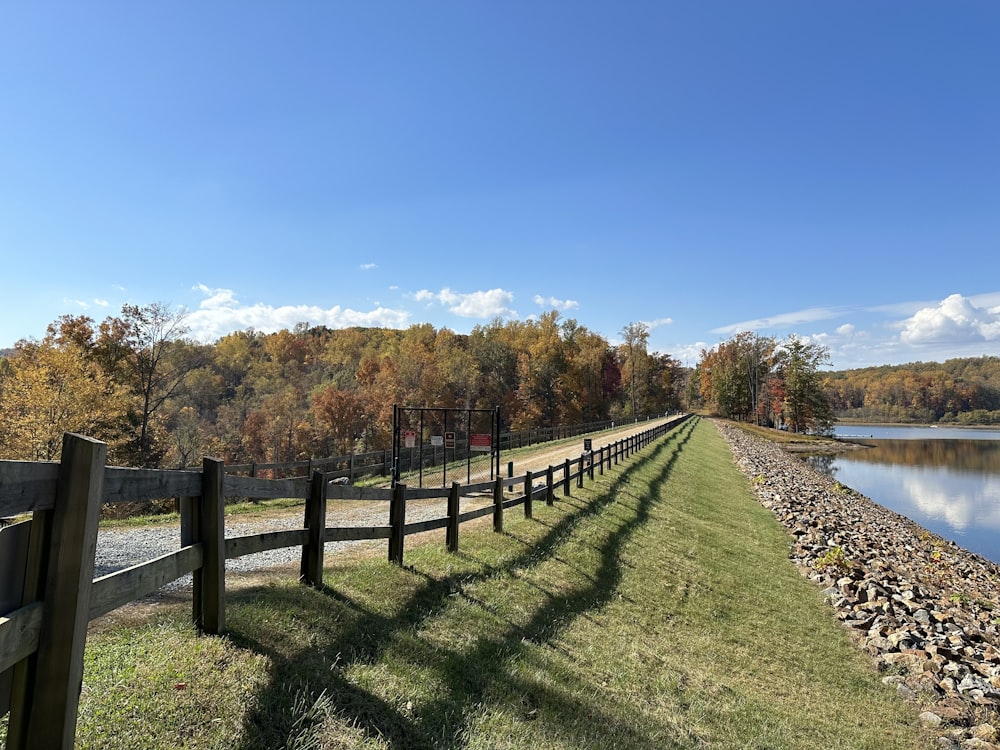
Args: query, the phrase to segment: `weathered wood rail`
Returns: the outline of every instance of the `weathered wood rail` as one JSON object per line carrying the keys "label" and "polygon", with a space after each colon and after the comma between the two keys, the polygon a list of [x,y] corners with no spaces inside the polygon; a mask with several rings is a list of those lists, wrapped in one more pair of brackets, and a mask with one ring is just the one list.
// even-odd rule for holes
{"label": "weathered wood rail", "polygon": [[[31,515],[31,519],[0,530],[0,717],[9,712],[7,749],[73,748],[88,622],[125,604],[141,598],[184,575],[192,574],[192,616],[200,630],[213,634],[225,631],[225,560],[285,547],[302,547],[300,578],[305,585],[322,586],[326,541],[387,539],[389,561],[402,565],[405,536],[444,528],[448,550],[458,551],[460,524],[492,514],[494,531],[503,531],[504,512],[520,505],[530,518],[536,498],[552,505],[559,487],[569,496],[574,478],[578,485],[635,454],[687,418],[682,415],[538,473],[449,488],[409,489],[401,484],[390,490],[331,485],[328,475],[316,470],[309,478],[270,480],[228,474],[222,462],[206,458],[200,471],[167,471],[106,467],[106,445],[79,435],[66,434],[60,463],[0,462],[0,517]],[[181,549],[98,578],[93,578],[100,509],[103,504],[180,497]],[[225,497],[260,499],[297,498],[304,501],[303,528],[226,538],[223,513]],[[389,525],[372,527],[327,527],[327,501],[331,499],[389,502]],[[447,513],[442,518],[406,523],[408,500],[447,499]],[[482,507],[460,512],[460,498],[472,496],[492,500]]]}

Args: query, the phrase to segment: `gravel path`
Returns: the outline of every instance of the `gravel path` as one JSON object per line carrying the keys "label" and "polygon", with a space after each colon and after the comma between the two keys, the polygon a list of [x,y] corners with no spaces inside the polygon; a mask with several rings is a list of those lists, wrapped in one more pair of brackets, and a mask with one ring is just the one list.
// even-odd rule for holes
{"label": "gravel path", "polygon": [[[94,576],[100,577],[180,549],[180,526],[153,526],[138,528],[102,529],[98,536]],[[270,511],[257,516],[226,517],[225,534],[227,538],[303,527],[302,508],[279,512]],[[583,436],[578,439],[557,445],[540,444],[537,450],[519,454],[515,460],[515,476],[528,471],[543,471],[548,465],[561,466],[566,459],[577,459],[582,452]],[[338,509],[336,500],[329,502],[327,526],[388,526],[388,503],[373,501],[364,506],[352,502],[349,507]],[[301,547],[289,547],[245,556],[225,561],[227,572],[245,572],[298,562],[301,558]],[[446,516],[446,499],[409,502],[405,519],[410,523]],[[645,422],[593,435],[595,447],[612,443],[650,428],[659,422]],[[368,541],[328,542],[325,547],[326,556],[351,547],[368,546],[385,546],[385,540]],[[162,591],[178,590],[191,586],[191,575],[186,575],[163,587]],[[473,498],[462,498],[461,513],[483,506],[484,500]],[[439,530],[440,535],[443,543],[445,530]],[[555,475],[561,480],[561,471]]]}
{"label": "gravel path", "polygon": [[[180,526],[153,526],[149,527],[114,529],[102,529],[98,536],[95,564],[95,578],[138,564],[175,551],[180,548]],[[226,538],[302,528],[304,512],[299,508],[278,513],[270,512],[255,516],[227,517],[225,523]],[[370,507],[353,508],[339,512],[335,508],[336,501],[332,501],[327,521],[328,526],[388,526],[388,503],[372,501]],[[279,565],[299,562],[301,558],[301,547],[290,547],[246,555],[225,562],[227,572],[247,572]],[[446,513],[445,501],[422,501],[407,504],[407,523],[442,517]],[[325,555],[352,547],[377,545],[385,547],[385,540],[326,542]],[[189,588],[193,578],[188,574],[163,587],[162,592]],[[461,512],[481,506],[481,502],[463,499]]]}

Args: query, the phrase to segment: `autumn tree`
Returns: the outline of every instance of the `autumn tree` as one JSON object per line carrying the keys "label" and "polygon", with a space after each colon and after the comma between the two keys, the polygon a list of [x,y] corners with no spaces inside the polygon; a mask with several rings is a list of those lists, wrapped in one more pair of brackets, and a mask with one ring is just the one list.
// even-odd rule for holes
{"label": "autumn tree", "polygon": [[468,350],[477,368],[476,402],[473,408],[489,408],[499,405],[506,419],[512,420],[516,417],[517,405],[516,397],[518,381],[518,362],[515,330],[521,323],[504,324],[498,317],[488,325],[474,327],[468,338]]}
{"label": "autumn tree", "polygon": [[108,443],[111,458],[120,457],[128,408],[128,394],[89,356],[93,331],[87,318],[64,318],[61,323],[51,325],[45,338],[40,342],[22,341],[17,344],[0,377],[0,457],[21,460],[54,460],[59,457],[63,434],[67,432],[81,433]]}
{"label": "autumn tree", "polygon": [[566,359],[558,321],[559,313],[551,310],[521,328],[522,340],[518,348],[517,370],[518,382],[517,396],[519,411],[511,424],[515,429],[540,424],[558,424],[563,406],[563,378],[566,368]]}
{"label": "autumn tree", "polygon": [[648,380],[650,369],[648,349],[649,329],[646,324],[639,322],[626,325],[620,333],[624,341],[619,348],[623,364],[622,371],[628,389],[629,405],[626,409],[626,415],[635,416],[639,413],[648,389]]}
{"label": "autumn tree", "polygon": [[686,385],[686,377],[681,364],[678,360],[665,353],[657,353],[650,357],[651,374],[650,381],[651,394],[650,412],[672,411],[680,408],[682,395]]}
{"label": "autumn tree", "polygon": [[702,400],[713,404],[719,413],[730,418],[768,423],[770,419],[768,414],[770,401],[766,396],[773,367],[774,340],[751,332],[741,332],[711,350],[702,352],[702,357],[698,367]]}
{"label": "autumn tree", "polygon": [[778,373],[784,388],[783,410],[785,419],[792,431],[797,432],[815,431],[827,432],[832,424],[832,410],[822,386],[820,367],[829,363],[828,349],[821,345],[804,341],[794,334],[781,345]]}
{"label": "autumn tree", "polygon": [[364,434],[369,419],[368,405],[362,395],[356,390],[340,389],[333,385],[328,385],[315,393],[312,398],[311,411],[317,427],[318,435],[324,444],[329,446],[328,451],[332,456],[355,452],[358,439]]}
{"label": "autumn tree", "polygon": [[614,352],[605,339],[581,325],[575,320],[571,319],[562,323],[561,332],[566,354],[565,390],[567,401],[563,410],[564,421],[571,422],[591,421],[608,418],[612,398],[617,392],[612,384],[617,382],[609,371],[617,371]]}
{"label": "autumn tree", "polygon": [[133,460],[142,466],[157,466],[163,450],[154,441],[152,419],[165,402],[177,392],[193,362],[191,351],[174,345],[188,332],[184,324],[185,311],[174,311],[162,303],[153,303],[145,306],[123,305],[120,317],[110,317],[101,323],[94,347],[94,356],[108,374],[129,390],[134,398],[133,415],[136,431],[132,453]]}

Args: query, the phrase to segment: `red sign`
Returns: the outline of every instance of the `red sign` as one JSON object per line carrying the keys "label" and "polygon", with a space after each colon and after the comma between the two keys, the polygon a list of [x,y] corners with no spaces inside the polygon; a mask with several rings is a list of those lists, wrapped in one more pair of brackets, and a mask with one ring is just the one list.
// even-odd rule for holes
{"label": "red sign", "polygon": [[404,431],[403,435],[404,439],[404,446],[407,448],[412,448],[416,447],[416,435],[415,431]]}
{"label": "red sign", "polygon": [[472,434],[470,437],[470,451],[491,451],[492,436],[489,434]]}

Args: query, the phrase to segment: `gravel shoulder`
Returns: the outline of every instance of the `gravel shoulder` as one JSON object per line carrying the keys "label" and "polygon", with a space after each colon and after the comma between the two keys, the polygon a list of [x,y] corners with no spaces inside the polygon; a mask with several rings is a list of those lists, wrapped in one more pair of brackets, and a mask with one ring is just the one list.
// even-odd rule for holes
{"label": "gravel shoulder", "polygon": [[[94,577],[103,576],[175,551],[180,548],[180,530],[178,525],[101,529],[98,535]],[[257,515],[227,516],[225,520],[225,536],[230,537],[301,528],[303,523],[301,507],[277,511],[267,511]],[[331,527],[368,526],[386,526],[389,522],[388,502],[340,502],[331,500],[328,507],[327,525]],[[562,441],[557,445],[539,444],[536,450],[518,451],[514,460],[515,477],[529,471],[545,471],[549,465],[562,466],[566,459],[577,459],[583,451],[583,436],[573,441]],[[301,548],[293,547],[252,554],[226,561],[226,572],[246,573],[272,567],[297,564],[301,558]],[[407,505],[407,523],[446,516],[446,500],[411,501]],[[592,435],[595,446],[606,445],[648,429],[659,422],[632,424]],[[331,555],[344,550],[385,549],[385,540],[369,541],[327,542],[324,554]],[[163,587],[162,592],[180,591],[190,587],[192,580],[189,574]],[[461,498],[461,513],[481,506],[490,501],[480,498]]]}

